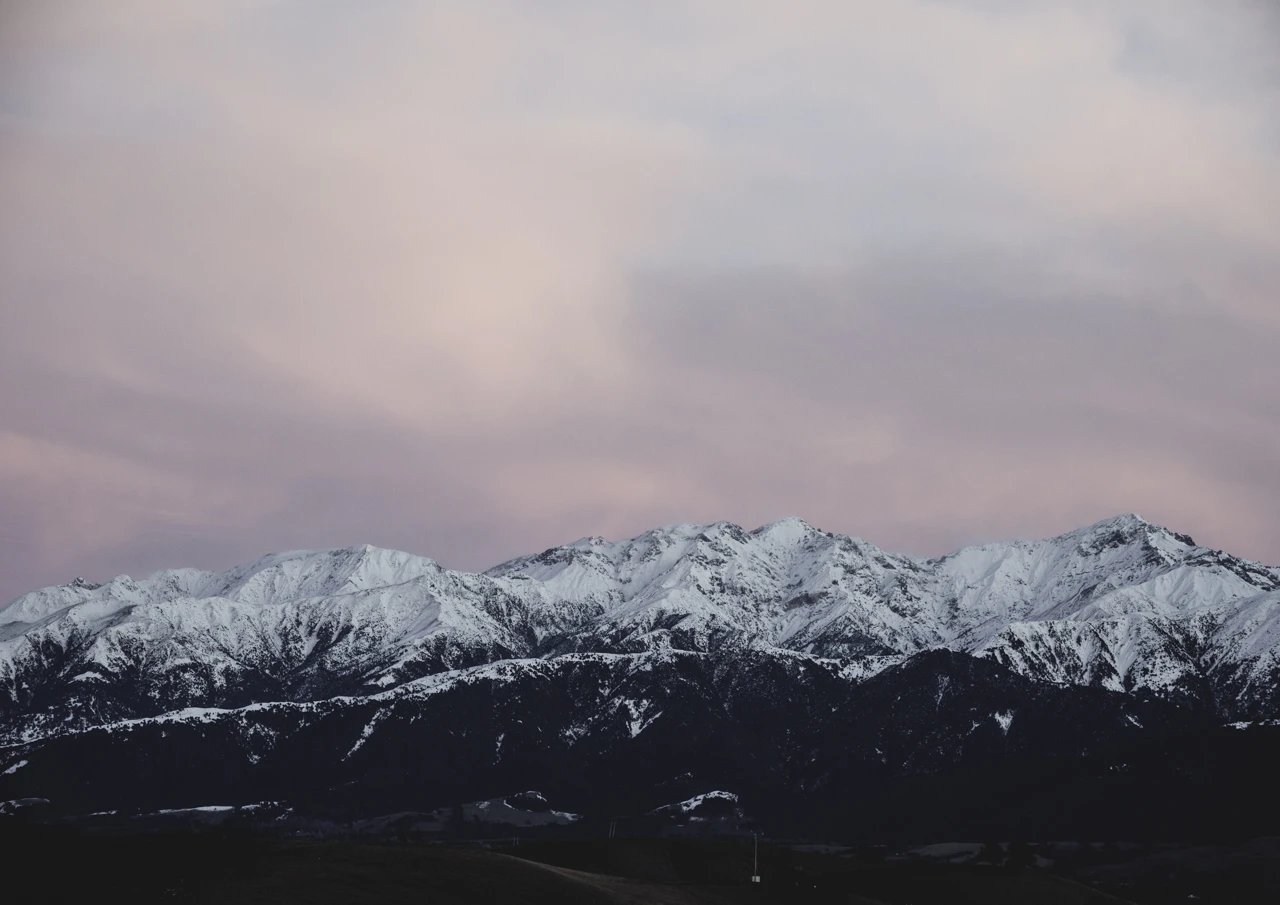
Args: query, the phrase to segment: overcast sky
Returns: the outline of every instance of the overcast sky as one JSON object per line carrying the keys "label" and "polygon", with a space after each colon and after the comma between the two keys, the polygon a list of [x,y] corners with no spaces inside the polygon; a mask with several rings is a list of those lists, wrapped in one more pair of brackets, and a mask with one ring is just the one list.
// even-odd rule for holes
{"label": "overcast sky", "polygon": [[1251,559],[1280,561],[1280,6],[1266,0],[830,0],[302,2],[0,1],[0,602],[41,585],[184,565],[220,568],[275,550],[371,543],[428,555],[453,568],[478,568],[590,534],[621,538],[664,523],[729,520],[751,527],[789,514],[905,553],[934,554],[981,540],[1048,535],[1129,510]]}

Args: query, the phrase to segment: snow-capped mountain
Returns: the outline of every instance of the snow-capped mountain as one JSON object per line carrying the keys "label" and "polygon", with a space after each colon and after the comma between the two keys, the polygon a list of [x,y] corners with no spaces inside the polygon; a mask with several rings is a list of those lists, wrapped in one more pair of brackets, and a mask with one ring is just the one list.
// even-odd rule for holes
{"label": "snow-capped mountain", "polygon": [[791,518],[749,532],[729,523],[661,528],[620,543],[590,537],[475,574],[450,571],[423,557],[369,547],[271,555],[221,574],[189,569],[160,572],[137,582],[123,575],[99,586],[81,581],[28,593],[0,612],[0,726],[11,741],[191,707],[235,707],[263,701],[302,701],[381,692],[423,676],[511,658],[546,658],[573,652],[711,651],[741,644],[834,661],[852,679],[927,649],[948,648],[995,660],[1032,679],[1193,698],[1241,720],[1274,716],[1280,661],[1280,571],[1198,546],[1190,539],[1128,514],[1050,539],[987,544],[930,560],[888,553],[860,540],[819,530]]}
{"label": "snow-capped mountain", "polygon": [[[275,554],[223,573],[181,570],[35,590],[0,611],[0,798],[47,798],[65,809],[166,808],[284,799],[370,814],[407,807],[428,810],[538,787],[573,809],[634,807],[637,813],[715,791],[741,794],[775,809],[840,810],[874,792],[887,815],[897,794],[921,794],[920,778],[978,770],[1032,770],[1123,748],[1181,779],[1178,734],[1280,715],[1280,571],[1198,546],[1190,539],[1128,514],[1047,540],[987,544],[928,559],[897,555],[791,518],[749,531],[728,523],[661,528],[618,543],[590,537],[475,574],[445,570],[429,559],[370,547]],[[1114,796],[1097,805],[1110,816],[1122,805]],[[1258,738],[1266,727],[1228,733]]]}

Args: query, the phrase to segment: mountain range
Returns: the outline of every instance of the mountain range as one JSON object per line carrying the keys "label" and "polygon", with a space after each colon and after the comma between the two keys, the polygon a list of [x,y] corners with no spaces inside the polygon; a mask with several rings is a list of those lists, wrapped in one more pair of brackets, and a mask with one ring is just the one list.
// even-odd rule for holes
{"label": "mountain range", "polygon": [[645,811],[721,790],[775,819],[879,800],[882,816],[895,812],[883,796],[924,789],[939,778],[996,771],[1054,779],[1054,796],[1086,774],[1147,758],[1162,771],[1191,749],[1213,759],[1245,737],[1271,740],[1280,705],[1280,569],[1233,557],[1131,514],[1047,539],[984,544],[935,558],[904,556],[788,518],[750,531],[729,523],[659,528],[617,543],[593,536],[475,573],[450,571],[423,557],[371,547],[273,554],[223,573],[183,569],[95,584],[81,580],[25,594],[0,612],[0,798],[45,797],[67,813],[288,799],[338,814],[429,808],[536,788],[574,813]]}

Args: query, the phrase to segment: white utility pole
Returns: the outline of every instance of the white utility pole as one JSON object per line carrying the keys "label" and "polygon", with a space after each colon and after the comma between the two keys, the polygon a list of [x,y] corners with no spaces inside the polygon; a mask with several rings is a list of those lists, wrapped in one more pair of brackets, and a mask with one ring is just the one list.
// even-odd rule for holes
{"label": "white utility pole", "polygon": [[761,879],[758,870],[758,834],[753,831],[753,841],[754,845],[753,858],[753,874],[751,878],[751,883],[760,883]]}

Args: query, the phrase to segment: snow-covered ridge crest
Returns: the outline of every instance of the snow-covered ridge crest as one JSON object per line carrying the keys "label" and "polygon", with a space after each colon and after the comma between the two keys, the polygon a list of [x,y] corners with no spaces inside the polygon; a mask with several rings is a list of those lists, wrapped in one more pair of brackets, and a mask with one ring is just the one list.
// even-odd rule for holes
{"label": "snow-covered ridge crest", "polygon": [[480,574],[445,570],[428,558],[368,546],[273,554],[224,572],[172,569],[136,581],[124,575],[98,586],[81,580],[25,594],[0,611],[0,737],[10,739],[196,708],[235,708],[264,701],[305,701],[376,694],[428,676],[514,658],[547,658],[578,652],[617,653],[670,650],[710,652],[739,645],[836,663],[850,682],[926,649],[946,647],[998,660],[1035,679],[1177,693],[1206,684],[1265,709],[1274,699],[1280,668],[1280,570],[1215,551],[1134,515],[1123,515],[1049,539],[983,544],[929,559],[889,553],[857,538],[823,532],[798,519],[786,519],[749,531],[730,523],[667,526],[618,542],[592,537],[507,562]]}

